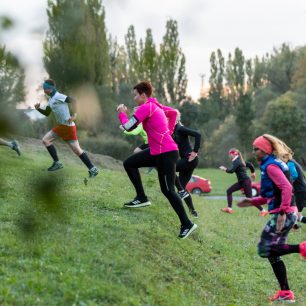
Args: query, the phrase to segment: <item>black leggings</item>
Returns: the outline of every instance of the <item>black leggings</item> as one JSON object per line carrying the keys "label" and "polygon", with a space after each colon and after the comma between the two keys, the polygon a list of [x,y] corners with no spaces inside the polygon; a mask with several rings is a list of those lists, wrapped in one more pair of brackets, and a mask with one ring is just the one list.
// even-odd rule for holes
{"label": "black leggings", "polygon": [[178,158],[178,151],[172,151],[164,153],[157,155],[150,155],[150,150],[149,148],[137,153],[130,156],[125,160],[123,164],[126,171],[131,181],[135,188],[138,198],[142,198],[146,197],[143,187],[140,174],[138,169],[144,167],[157,167],[158,175],[160,186],[162,192],[168,200],[178,216],[182,226],[189,226],[192,224],[187,215],[184,208],[180,197],[175,191],[174,182],[175,184],[175,176],[176,162]]}
{"label": "black leggings", "polygon": [[[186,186],[190,180],[190,179],[195,168],[197,167],[198,163],[198,157],[196,157],[193,161],[189,162],[187,157],[186,157],[177,161],[176,166],[176,171],[179,172],[179,176],[176,176],[175,184],[178,190],[182,190],[186,188]],[[191,194],[189,197],[185,198],[185,202],[190,210],[195,210],[192,199]]]}
{"label": "black leggings", "polygon": [[[245,179],[237,182],[231,186],[227,189],[227,195],[228,207],[232,208],[232,202],[233,200],[232,193],[239,190],[243,188],[245,193],[245,196],[248,198],[252,198],[252,190],[250,177]],[[260,206],[256,206],[260,211],[264,209]]]}

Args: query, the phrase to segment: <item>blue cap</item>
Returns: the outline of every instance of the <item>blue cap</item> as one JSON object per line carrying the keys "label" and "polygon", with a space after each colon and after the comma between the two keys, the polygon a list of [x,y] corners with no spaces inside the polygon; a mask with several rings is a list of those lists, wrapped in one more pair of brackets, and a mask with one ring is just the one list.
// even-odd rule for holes
{"label": "blue cap", "polygon": [[55,86],[52,85],[48,83],[44,82],[43,85],[43,89],[46,90],[46,89],[49,90],[47,89],[55,90]]}

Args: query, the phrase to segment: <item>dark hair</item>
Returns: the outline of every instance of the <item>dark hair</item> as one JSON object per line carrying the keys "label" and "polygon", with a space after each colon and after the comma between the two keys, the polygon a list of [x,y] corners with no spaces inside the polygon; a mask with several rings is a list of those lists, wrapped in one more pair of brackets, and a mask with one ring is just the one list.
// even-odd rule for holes
{"label": "dark hair", "polygon": [[46,83],[55,87],[56,85],[55,81],[52,79],[48,79],[43,82]]}
{"label": "dark hair", "polygon": [[138,91],[137,92],[141,95],[143,93],[145,93],[147,97],[151,97],[153,93],[153,88],[149,81],[143,81],[135,85],[133,89]]}

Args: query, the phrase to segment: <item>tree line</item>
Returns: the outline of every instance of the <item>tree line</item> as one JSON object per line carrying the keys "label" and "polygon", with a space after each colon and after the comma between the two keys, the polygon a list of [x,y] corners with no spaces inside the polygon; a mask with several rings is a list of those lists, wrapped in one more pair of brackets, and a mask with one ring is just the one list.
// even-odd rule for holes
{"label": "tree line", "polygon": [[[48,0],[46,11],[48,16],[49,28],[43,42],[45,68],[50,77],[56,80],[60,90],[69,94],[76,92],[86,84],[95,92],[100,110],[98,120],[90,120],[90,114],[84,121],[80,117],[79,128],[84,130],[83,134],[85,146],[98,153],[109,154],[117,158],[124,158],[127,152],[136,144],[137,140],[124,138],[119,130],[115,110],[117,103],[124,103],[133,108],[131,89],[139,80],[150,80],[155,88],[155,95],[162,103],[169,104],[181,111],[183,124],[201,131],[203,137],[202,152],[200,157],[202,166],[217,166],[226,159],[228,149],[233,146],[239,148],[249,159],[252,139],[262,133],[271,133],[281,138],[294,149],[297,159],[304,164],[306,115],[306,46],[293,48],[286,43],[261,57],[246,58],[241,49],[237,48],[228,54],[223,54],[219,48],[210,55],[210,67],[209,90],[207,95],[196,101],[186,95],[187,82],[186,67],[186,59],[180,44],[178,22],[172,19],[167,20],[162,41],[158,46],[154,41],[152,29],[147,29],[144,38],[137,38],[135,26],[131,25],[126,32],[124,44],[120,44],[115,37],[109,35],[105,22],[105,10],[101,0]],[[24,98],[24,73],[17,60],[2,45],[0,51],[0,67],[1,105],[14,106]],[[36,127],[25,131],[38,137],[37,132],[41,130]],[[44,126],[49,123],[34,122],[28,124]],[[85,99],[82,103],[89,108],[90,103]],[[93,108],[96,116],[98,112]]]}

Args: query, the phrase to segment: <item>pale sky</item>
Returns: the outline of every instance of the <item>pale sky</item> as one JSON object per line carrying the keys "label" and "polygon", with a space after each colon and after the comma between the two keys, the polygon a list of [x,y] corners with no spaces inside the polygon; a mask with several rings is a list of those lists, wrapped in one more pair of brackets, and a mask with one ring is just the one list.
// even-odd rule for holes
{"label": "pale sky", "polygon": [[[162,38],[165,33],[165,26],[167,19],[172,18],[178,21],[181,46],[186,56],[186,64],[188,80],[188,94],[195,99],[199,97],[201,81],[200,74],[206,74],[205,83],[207,83],[210,68],[209,61],[211,52],[220,48],[225,56],[237,47],[243,50],[246,57],[252,57],[272,51],[273,47],[278,47],[284,42],[288,43],[293,47],[306,45],[306,38],[302,29],[306,29],[306,0],[231,0],[156,0],[152,1],[136,0],[104,0],[103,2],[106,12],[106,24],[109,34],[117,37],[120,43],[124,43],[124,36],[129,25],[134,24],[137,38],[144,38],[146,29],[152,28],[154,40],[157,46],[162,42]],[[46,76],[42,64],[42,45],[43,37],[48,27],[46,12],[47,0],[0,0],[0,15],[7,15],[15,20],[15,28],[7,33],[3,34],[1,38],[6,44],[8,49],[18,56],[27,73],[28,103],[33,105],[36,93],[35,91],[41,79]]]}

